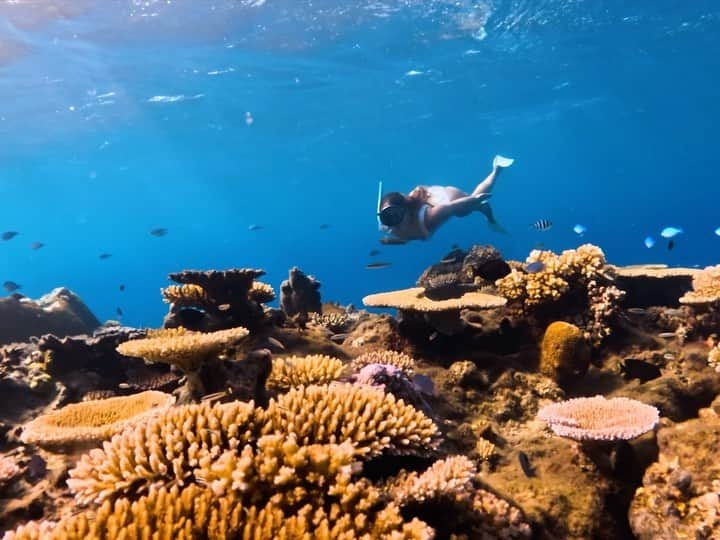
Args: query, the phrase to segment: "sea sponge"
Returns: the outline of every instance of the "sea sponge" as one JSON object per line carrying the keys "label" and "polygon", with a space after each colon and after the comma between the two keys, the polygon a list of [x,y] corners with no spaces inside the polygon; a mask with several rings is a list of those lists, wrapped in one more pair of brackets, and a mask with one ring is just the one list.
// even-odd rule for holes
{"label": "sea sponge", "polygon": [[421,474],[401,472],[393,481],[389,487],[389,496],[401,507],[413,502],[423,502],[471,490],[471,483],[477,472],[474,463],[465,456],[451,456],[442,460],[437,461]]}
{"label": "sea sponge", "polygon": [[258,303],[267,303],[273,301],[276,297],[275,291],[270,284],[254,280],[248,293],[249,299]]}
{"label": "sea sponge", "polygon": [[165,363],[177,366],[186,373],[197,371],[208,358],[219,355],[225,349],[248,335],[248,330],[242,327],[206,333],[191,331],[179,328],[156,330],[148,334],[147,338],[131,340],[120,344],[117,348],[118,353],[126,356],[142,358],[147,361]]}
{"label": "sea sponge", "polygon": [[508,301],[504,298],[476,291],[468,292],[459,297],[442,300],[433,300],[425,296],[423,287],[416,287],[407,289],[369,295],[363,298],[364,305],[371,307],[393,307],[401,310],[425,312],[439,312],[457,310],[465,308],[488,309],[504,306]]}
{"label": "sea sponge", "polygon": [[192,477],[193,470],[205,459],[220,455],[223,451],[241,447],[253,438],[259,430],[259,414],[253,403],[233,402],[226,404],[210,406],[205,404],[176,407],[144,423],[134,426],[115,436],[100,449],[95,449],[84,455],[70,472],[67,483],[79,504],[98,503],[121,496],[133,496],[145,494],[153,486],[185,485]]}
{"label": "sea sponge", "polygon": [[416,362],[414,358],[402,352],[389,350],[379,350],[377,351],[371,351],[360,355],[351,361],[351,367],[353,371],[357,371],[370,364],[381,364],[390,365],[398,368],[411,377],[416,367]]}
{"label": "sea sponge", "polygon": [[207,294],[207,293],[201,286],[193,284],[185,284],[181,285],[171,285],[161,290],[164,302],[178,306],[193,306],[199,307],[211,305],[212,301]]}
{"label": "sea sponge", "polygon": [[590,361],[590,349],[583,335],[583,331],[575,325],[561,321],[556,321],[548,326],[543,336],[540,348],[540,371],[560,384],[564,384],[578,379],[586,374]]}
{"label": "sea sponge", "polygon": [[659,411],[654,407],[632,399],[621,397],[609,399],[600,396],[577,398],[545,406],[539,410],[537,417],[546,422],[557,435],[577,440],[596,440],[613,441],[633,439],[653,429],[659,421]]}
{"label": "sea sponge", "polygon": [[696,305],[707,305],[716,303],[720,303],[720,265],[717,265],[704,268],[693,276],[693,290],[686,293],[679,300],[681,304]]}
{"label": "sea sponge", "polygon": [[62,447],[73,447],[96,443],[108,438],[128,425],[158,414],[172,406],[176,399],[171,395],[156,391],[145,391],[137,394],[83,402],[68,405],[58,410],[41,416],[25,425],[21,438],[24,443],[57,448]]}
{"label": "sea sponge", "polygon": [[267,411],[267,421],[263,433],[294,433],[302,444],[340,443],[347,440],[352,441],[358,456],[370,458],[386,451],[396,454],[416,454],[425,455],[437,449],[439,432],[432,420],[416,409],[375,387],[340,383],[295,388],[271,401]]}
{"label": "sea sponge", "polygon": [[325,355],[316,354],[301,357],[294,356],[272,359],[272,370],[267,380],[267,387],[284,391],[296,386],[327,383],[336,379],[341,375],[344,365],[341,360]]}

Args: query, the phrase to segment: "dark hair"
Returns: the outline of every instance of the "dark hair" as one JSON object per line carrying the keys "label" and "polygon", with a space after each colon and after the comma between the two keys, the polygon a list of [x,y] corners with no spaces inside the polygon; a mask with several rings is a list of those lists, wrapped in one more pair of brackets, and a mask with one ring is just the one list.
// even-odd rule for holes
{"label": "dark hair", "polygon": [[390,192],[383,195],[380,205],[380,210],[392,205],[393,206],[407,206],[407,198],[402,193],[398,192]]}
{"label": "dark hair", "polygon": [[393,227],[398,225],[403,221],[408,209],[408,200],[404,195],[398,192],[391,192],[384,195],[381,200],[378,216],[381,223],[388,227]]}

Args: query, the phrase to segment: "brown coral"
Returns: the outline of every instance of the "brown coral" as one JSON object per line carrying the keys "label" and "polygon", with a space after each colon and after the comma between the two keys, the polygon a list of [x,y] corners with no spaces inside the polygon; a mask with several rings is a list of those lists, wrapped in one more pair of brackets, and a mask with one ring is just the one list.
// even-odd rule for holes
{"label": "brown coral", "polygon": [[380,350],[376,351],[371,351],[360,355],[352,361],[351,366],[354,371],[358,371],[369,364],[381,364],[390,365],[399,368],[408,375],[412,375],[416,367],[416,361],[410,356],[402,352],[389,350]]}
{"label": "brown coral", "polygon": [[267,380],[267,387],[281,390],[286,390],[300,385],[323,384],[337,379],[342,373],[344,366],[342,360],[325,355],[294,356],[272,359],[272,370]]}
{"label": "brown coral", "polygon": [[540,371],[557,382],[564,384],[576,380],[585,375],[590,363],[590,349],[580,329],[576,326],[562,321],[556,321],[549,325],[544,334],[540,349]]}
{"label": "brown coral", "polygon": [[633,399],[619,397],[607,399],[599,395],[594,397],[578,398],[548,405],[539,410],[538,418],[546,422],[557,435],[577,440],[599,440],[612,441],[633,439],[653,429],[659,421],[659,413],[656,408]]}
{"label": "brown coral", "polygon": [[170,407],[176,399],[171,395],[155,391],[147,391],[138,394],[116,397],[73,404],[39,417],[25,425],[21,438],[24,443],[54,447],[93,444],[108,438],[126,426],[162,412]]}
{"label": "brown coral", "polygon": [[364,305],[371,307],[391,307],[403,310],[425,312],[439,312],[472,308],[485,309],[501,307],[508,302],[505,298],[475,291],[467,292],[459,297],[442,300],[433,300],[425,296],[423,287],[406,289],[369,295],[363,298]]}
{"label": "brown coral", "polygon": [[171,285],[161,290],[164,302],[172,304],[176,306],[205,306],[210,305],[211,301],[206,292],[201,286],[193,284],[185,284],[181,285]]}
{"label": "brown coral", "polygon": [[267,422],[264,433],[294,433],[302,444],[339,443],[348,440],[353,442],[357,455],[369,458],[386,451],[397,454],[426,454],[437,448],[439,432],[432,420],[416,409],[377,388],[361,385],[334,383],[329,385],[301,387],[294,389],[272,401],[267,410]]}
{"label": "brown coral", "polygon": [[272,301],[277,297],[272,286],[264,282],[254,281],[248,293],[249,299],[258,303],[267,303]]}
{"label": "brown coral", "polygon": [[720,265],[705,268],[695,274],[692,281],[693,289],[681,297],[679,301],[683,304],[694,305],[708,305],[720,302]]}

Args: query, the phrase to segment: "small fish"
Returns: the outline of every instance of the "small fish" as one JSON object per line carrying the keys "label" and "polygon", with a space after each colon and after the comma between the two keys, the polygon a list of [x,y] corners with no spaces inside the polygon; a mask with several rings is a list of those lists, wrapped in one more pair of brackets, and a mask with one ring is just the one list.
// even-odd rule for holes
{"label": "small fish", "polygon": [[715,229],[714,232],[715,235],[720,236],[720,227],[719,227]]}
{"label": "small fish", "polygon": [[365,268],[368,269],[381,269],[385,268],[390,267],[392,263],[388,262],[374,262],[366,264]]}
{"label": "small fish", "polygon": [[622,361],[620,365],[620,373],[627,379],[639,379],[641,383],[643,383],[661,377],[661,372],[659,367],[651,363],[641,360],[631,358],[627,358]]}
{"label": "small fish", "polygon": [[664,339],[673,339],[677,337],[677,334],[673,332],[662,332],[658,334],[658,337]]}
{"label": "small fish", "polygon": [[124,284],[120,284],[119,287],[119,289],[121,292],[125,291],[125,286]]}
{"label": "small fish", "polygon": [[36,250],[40,249],[45,246],[44,245],[42,242],[33,242],[29,245],[32,250]]}
{"label": "small fish", "polygon": [[369,256],[372,257],[379,255],[381,253],[380,250],[374,249],[373,249],[369,252]]}
{"label": "small fish", "polygon": [[406,241],[401,239],[388,236],[387,237],[383,237],[379,240],[381,244],[386,245],[402,245],[407,243]]}
{"label": "small fish", "polygon": [[5,241],[10,240],[19,234],[18,232],[14,231],[5,231],[0,237]]}
{"label": "small fish", "polygon": [[419,374],[415,374],[412,378],[413,384],[423,393],[429,395],[436,395],[435,387],[432,379],[425,375]]}
{"label": "small fish", "polygon": [[122,317],[123,315],[122,309],[119,307],[116,308],[116,314],[119,316],[117,317]]}
{"label": "small fish", "polygon": [[226,303],[218,306],[218,310],[221,311],[227,311],[231,308],[230,304]]}
{"label": "small fish", "polygon": [[263,226],[258,224],[252,224],[248,226],[248,230],[251,231],[255,231],[263,229]]}
{"label": "small fish", "polygon": [[112,254],[106,253],[102,253],[99,255],[99,259],[104,260],[109,258],[113,255]]}
{"label": "small fish", "polygon": [[47,473],[47,464],[45,460],[40,455],[35,454],[32,455],[28,464],[28,472],[30,477],[34,479],[40,478],[44,477]]}
{"label": "small fish", "polygon": [[327,229],[329,228],[329,224],[320,224],[319,227],[321,229]]}
{"label": "small fish", "polygon": [[682,228],[672,227],[666,227],[660,233],[663,238],[669,239],[674,237],[684,232]]}
{"label": "small fish", "polygon": [[535,262],[528,263],[526,266],[526,272],[532,274],[541,272],[545,269],[545,265],[543,262],[539,261],[535,261]]}
{"label": "small fish", "polygon": [[585,234],[586,231],[587,233],[587,229],[584,225],[580,224],[576,224],[573,228],[573,231],[577,234],[581,236]]}
{"label": "small fish", "polygon": [[347,338],[349,334],[345,333],[339,333],[337,334],[333,334],[329,339],[335,343],[340,343],[344,342]]}
{"label": "small fish", "polygon": [[279,340],[271,336],[270,335],[267,339],[268,344],[280,350],[284,350],[287,348]]}
{"label": "small fish", "polygon": [[533,249],[541,250],[545,248],[545,246],[544,242],[536,242],[534,245]]}
{"label": "small fish", "polygon": [[632,308],[628,308],[626,311],[631,314],[636,315],[643,315],[647,313],[647,309],[634,307]]}
{"label": "small fish", "polygon": [[167,235],[168,231],[168,229],[164,228],[155,228],[151,230],[150,231],[150,235],[157,237],[161,237]]}
{"label": "small fish", "polygon": [[118,386],[119,389],[130,389],[131,387],[132,386],[128,383],[122,382],[124,383],[119,383]]}
{"label": "small fish", "polygon": [[530,225],[530,227],[541,232],[545,232],[551,229],[553,225],[552,221],[545,219],[540,219]]}
{"label": "small fish", "polygon": [[674,248],[675,242],[674,244],[674,240],[670,239],[667,245],[668,252],[669,251],[670,251]]}
{"label": "small fish", "polygon": [[530,478],[535,476],[535,470],[531,465],[528,456],[524,452],[520,451],[518,454],[520,465],[526,477]]}
{"label": "small fish", "polygon": [[644,240],[644,245],[649,249],[655,246],[655,239],[650,236],[647,236]]}
{"label": "small fish", "polygon": [[431,333],[428,339],[429,341],[433,341],[437,339],[439,337],[439,333],[436,331],[435,331]]}
{"label": "small fish", "polygon": [[671,361],[676,359],[675,355],[671,353],[665,353],[663,356],[663,358],[667,361]]}
{"label": "small fish", "polygon": [[9,293],[13,293],[21,288],[21,285],[16,283],[12,281],[5,281],[3,284],[3,288]]}

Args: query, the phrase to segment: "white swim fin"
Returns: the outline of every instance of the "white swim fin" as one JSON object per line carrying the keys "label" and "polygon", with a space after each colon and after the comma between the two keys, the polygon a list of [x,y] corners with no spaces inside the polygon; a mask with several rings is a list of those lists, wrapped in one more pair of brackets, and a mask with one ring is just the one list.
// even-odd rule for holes
{"label": "white swim fin", "polygon": [[493,168],[505,168],[510,167],[514,163],[514,159],[498,155],[497,154],[493,160]]}

